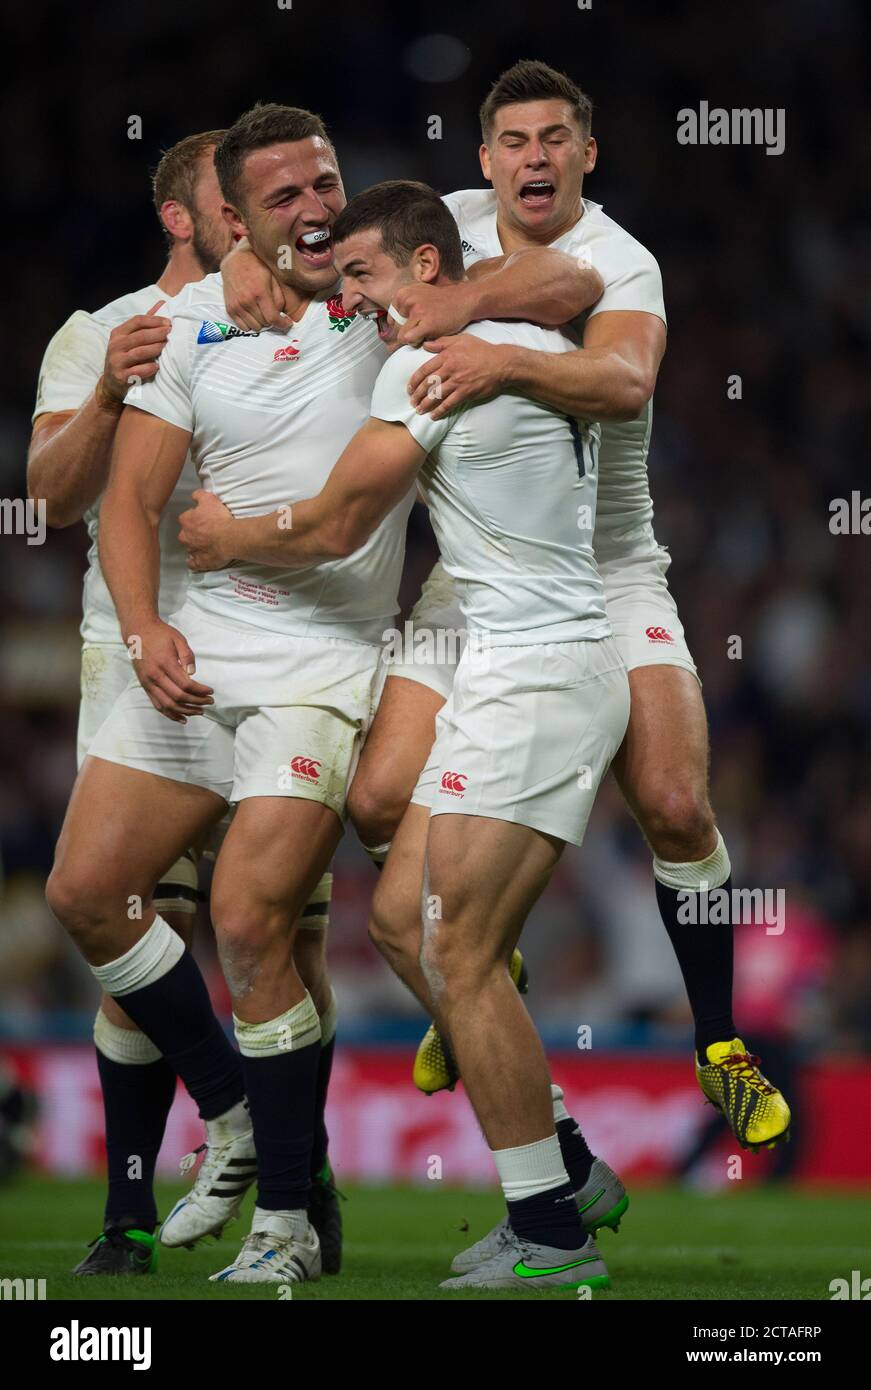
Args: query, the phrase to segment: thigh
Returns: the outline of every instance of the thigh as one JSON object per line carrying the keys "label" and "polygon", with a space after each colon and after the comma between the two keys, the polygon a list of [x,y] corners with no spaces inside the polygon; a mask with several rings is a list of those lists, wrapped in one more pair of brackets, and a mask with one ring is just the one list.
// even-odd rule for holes
{"label": "thigh", "polygon": [[433,907],[431,919],[439,931],[462,934],[464,951],[503,961],[516,944],[529,911],[544,890],[564,848],[564,841],[523,825],[480,816],[453,814],[434,817],[430,821],[426,852],[425,892]]}
{"label": "thigh", "polygon": [[665,794],[676,789],[691,790],[699,801],[707,798],[709,751],[707,720],[699,682],[691,672],[678,666],[653,665],[636,668],[629,672],[630,712],[626,736],[613,762],[614,775],[632,812],[642,820],[650,807]]}
{"label": "thigh", "polygon": [[328,866],[343,832],[341,822],[334,810],[317,800],[277,796],[249,797],[239,803],[217,858],[212,885],[212,912],[217,932],[234,912],[276,914],[286,918],[288,931]]}
{"label": "thigh", "polygon": [[168,779],[89,755],[85,760],[73,790],[56,851],[55,868],[80,880],[96,880],[108,895],[120,892],[125,898],[133,893],[147,899],[161,876],[193,841],[206,832],[227,809],[224,799],[204,788]]}
{"label": "thigh", "polygon": [[371,727],[367,735],[352,784],[351,798],[369,801],[373,797],[390,801],[408,802],[434,742],[436,717],[445,702],[441,693],[415,680],[389,674]]}

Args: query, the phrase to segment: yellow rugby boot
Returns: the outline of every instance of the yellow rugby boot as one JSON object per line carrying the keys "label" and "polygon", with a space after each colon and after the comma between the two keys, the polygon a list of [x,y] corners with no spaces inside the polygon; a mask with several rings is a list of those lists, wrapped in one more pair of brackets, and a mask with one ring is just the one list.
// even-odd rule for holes
{"label": "yellow rugby boot", "polygon": [[[459,1072],[449,1048],[433,1022],[427,1030],[418,1047],[413,1068],[413,1079],[415,1086],[427,1095],[446,1089],[453,1091],[459,1078]],[[520,993],[525,994],[528,989],[528,976],[521,953],[515,949],[510,962],[510,975]]]}
{"label": "yellow rugby boot", "polygon": [[790,1110],[781,1092],[766,1079],[759,1069],[760,1058],[749,1054],[739,1037],[730,1041],[711,1044],[706,1048],[707,1064],[700,1067],[697,1056],[695,1062],[697,1079],[703,1094],[725,1117],[741,1146],[755,1151],[762,1146],[772,1148],[777,1141],[789,1139]]}

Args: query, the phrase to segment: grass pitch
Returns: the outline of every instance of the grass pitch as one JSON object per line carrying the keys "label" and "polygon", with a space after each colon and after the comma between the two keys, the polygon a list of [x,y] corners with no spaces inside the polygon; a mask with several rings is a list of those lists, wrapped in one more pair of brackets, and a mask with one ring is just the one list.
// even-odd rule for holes
{"label": "grass pitch", "polygon": [[[785,1189],[740,1190],[709,1197],[673,1188],[635,1189],[619,1235],[603,1230],[597,1241],[611,1273],[612,1289],[593,1293],[595,1301],[634,1300],[830,1299],[829,1281],[867,1266],[871,1237],[871,1203],[868,1192],[796,1192]],[[247,1198],[242,1217],[218,1242],[211,1241],[193,1251],[161,1251],[158,1271],[150,1277],[74,1279],[69,1272],[99,1229],[103,1198],[101,1182],[68,1182],[30,1177],[0,1191],[0,1277],[45,1278],[47,1299],[176,1300],[276,1300],[276,1286],[233,1287],[208,1283],[208,1276],[230,1262],[249,1226],[252,1197]],[[435,1183],[425,1188],[346,1189],[344,1266],[341,1275],[293,1289],[293,1299],[370,1300],[576,1298],[575,1292],[536,1294],[529,1290],[450,1294],[439,1289],[453,1254],[479,1238],[499,1219],[503,1210],[499,1193],[445,1189]],[[165,1214],[186,1184],[160,1184],[158,1192],[159,1209]]]}

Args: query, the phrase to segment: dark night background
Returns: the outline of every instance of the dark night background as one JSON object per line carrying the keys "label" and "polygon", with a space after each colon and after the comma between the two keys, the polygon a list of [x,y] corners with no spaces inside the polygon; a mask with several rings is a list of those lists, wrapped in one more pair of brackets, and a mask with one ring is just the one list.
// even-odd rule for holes
{"label": "dark night background", "polygon": [[[6,200],[0,494],[19,498],[39,362],[48,339],[74,308],[94,309],[160,275],[163,243],[150,205],[148,173],[163,149],[188,133],[226,125],[258,98],[317,109],[333,131],[349,195],[382,177],[422,177],[442,191],[479,185],[477,107],[492,79],[519,57],[539,57],[567,70],[593,98],[600,164],[584,190],[655,253],[663,270],[670,342],[656,393],[650,472],[658,537],[674,554],[670,579],[701,674],[712,728],[712,797],[740,884],[786,889],[789,929],[774,942],[786,966],[760,1006],[759,1024],[823,1051],[871,1051],[871,798],[869,764],[871,537],[831,535],[828,503],[867,485],[871,316],[871,138],[869,9],[857,0],[663,4],[594,0],[589,12],[570,1],[419,6],[256,0],[230,8],[202,3],[23,5],[5,16],[0,168]],[[91,980],[46,917],[40,891],[73,777],[83,526],[28,548],[21,537],[2,536],[0,726],[0,851],[5,878],[0,904],[0,999],[7,1034],[39,1032],[53,1016],[85,1035]],[[656,915],[649,856],[613,788],[605,790],[586,850],[570,853],[526,936],[538,986],[533,1008],[544,1025],[572,1033],[577,1017],[625,1026],[687,1024],[682,988]],[[371,870],[348,837],[337,871],[334,962],[345,1017],[389,1018],[412,1009],[364,939]],[[676,143],[676,112],[706,99],[712,106],[786,108],[786,153],[769,157],[762,146],[688,147]],[[411,602],[432,550],[426,520],[414,518],[404,601]],[[727,377],[742,376],[742,400],[727,400]],[[442,140],[427,139],[428,116],[442,117]],[[142,116],[143,139],[127,139],[129,116]],[[726,655],[731,636],[742,638],[741,660]]]}

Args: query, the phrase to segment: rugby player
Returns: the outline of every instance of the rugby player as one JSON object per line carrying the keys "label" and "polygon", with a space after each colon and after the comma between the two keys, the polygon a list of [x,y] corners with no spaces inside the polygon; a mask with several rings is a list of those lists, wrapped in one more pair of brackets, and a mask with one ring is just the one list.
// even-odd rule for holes
{"label": "rugby player", "polygon": [[[788,1136],[789,1107],[738,1037],[732,1014],[732,922],[697,926],[707,915],[692,908],[692,895],[731,885],[729,857],[708,799],[708,728],[698,678],[666,578],[670,556],[656,541],[647,472],[654,384],[665,345],[665,314],[658,266],[651,254],[583,194],[583,178],[595,168],[598,147],[591,133],[592,103],[568,77],[539,62],[522,61],[501,75],[481,107],[481,169],[493,188],[453,193],[444,199],[458,222],[467,268],[537,245],[561,249],[600,269],[606,290],[584,319],[581,350],[555,355],[459,331],[475,317],[475,288],[469,282],[444,286],[418,282],[399,291],[394,306],[405,320],[398,340],[432,350],[411,381],[412,401],[436,420],[461,405],[486,399],[505,386],[572,414],[596,418],[602,425],[599,498],[594,546],[613,631],[629,673],[632,707],[627,737],[613,765],[618,783],[652,850],[656,898],[682,972],[695,1022],[695,1072],[705,1097],[721,1108],[740,1144],[754,1148]],[[348,801],[362,843],[384,856],[431,745],[434,720],[452,686],[454,661],[431,664],[408,661],[393,666]],[[243,246],[224,263],[229,308],[240,323],[269,322],[268,273]],[[462,622],[455,595],[438,564],[412,617],[416,630],[454,629]],[[420,929],[416,914],[389,922],[376,912],[372,933],[392,962],[415,959]],[[414,1079],[427,1092],[454,1083],[457,1072],[431,1029],[419,1048]]]}
{"label": "rugby player", "polygon": [[[92,744],[73,795],[48,888],[49,901],[102,982],[181,1076],[205,1117],[236,1133],[247,1120],[236,1056],[217,1025],[196,965],[151,906],[133,923],[125,911],[131,893],[146,902],[171,850],[199,838],[238,803],[214,870],[212,918],[231,995],[257,1154],[258,1200],[251,1234],[234,1263],[215,1277],[233,1282],[315,1279],[321,1270],[318,1241],[306,1217],[315,1076],[320,1037],[318,1014],[292,962],[293,922],[328,863],[342,830],[345,790],[361,730],[367,721],[385,621],[394,614],[409,495],[356,557],[303,574],[276,574],[250,564],[195,582],[172,624],[161,621],[156,608],[157,528],[189,447],[201,481],[224,492],[244,516],[316,491],[367,412],[372,387],[385,353],[376,331],[362,319],[348,319],[337,296],[329,228],[345,200],[334,154],[319,118],[295,108],[265,106],[242,116],[215,152],[229,226],[282,269],[281,332],[257,336],[228,326],[219,276],[189,287],[166,307],[174,326],[156,378],[141,385],[118,427],[112,473],[102,510],[100,554],[125,641],[136,645],[138,684],[127,689]],[[574,295],[578,310],[597,296],[596,278],[547,251],[561,294]],[[183,1244],[203,1223],[184,1198],[161,1229],[164,1243]],[[209,1195],[215,1203],[245,1191],[249,1175],[244,1170],[233,1190]],[[525,266],[505,286],[528,295]]]}
{"label": "rugby player", "polygon": [[[53,337],[45,353],[40,374],[28,466],[29,496],[45,499],[49,524],[60,528],[84,519],[91,540],[83,596],[81,683],[77,755],[79,765],[118,696],[135,677],[98,557],[100,497],[107,482],[111,450],[129,386],[153,379],[171,324],[157,309],[186,285],[216,271],[233,238],[221,212],[222,200],[213,164],[214,147],[225,132],[216,129],[186,138],[164,153],[152,178],[153,202],[168,245],[168,261],[158,280],[91,313],[77,310]],[[75,1271],[79,1275],[145,1273],[155,1268],[157,1215],[153,1191],[154,1168],[176,1086],[176,1073],[113,999],[104,994],[95,1021],[94,1036],[105,1112],[108,1184],[103,1230]],[[188,458],[171,497],[160,528],[159,608],[165,616],[180,606],[189,580],[184,553],[177,541],[177,521],[198,481]],[[196,858],[189,849],[163,874],[154,891],[154,907],[189,945],[197,896]],[[140,1158],[141,1175],[131,1177],[131,1154]],[[210,1185],[219,1177],[208,1162]]]}
{"label": "rugby player", "polygon": [[[274,565],[308,566],[355,554],[417,478],[427,498],[446,571],[456,580],[470,637],[439,724],[431,763],[419,782],[378,886],[381,896],[424,901],[421,996],[451,1040],[469,1097],[494,1156],[509,1207],[511,1237],[494,1259],[444,1287],[607,1286],[607,1269],[582,1221],[556,1133],[547,1065],[541,1043],[506,967],[526,917],[550,877],[566,842],[581,843],[597,787],[623,739],[629,715],[629,680],[610,630],[591,545],[595,514],[598,428],[518,393],[504,394],[437,420],[415,411],[406,386],[426,354],[405,345],[392,354],[375,383],[369,421],[350,442],[318,497],[291,505],[287,528],[280,517],[237,518],[214,494],[195,494],[196,510],[182,515],[182,536],[197,571],[239,556]],[[393,181],[355,197],[334,224],[334,242],[345,295],[384,311],[405,283],[443,284],[463,281],[462,249],[456,224],[439,196],[424,185]],[[484,321],[470,330],[487,342],[508,342],[558,354],[574,347],[567,335],[528,324]],[[213,531],[208,545],[198,532],[198,512],[208,513]],[[378,331],[395,346],[391,319],[381,311]]]}

